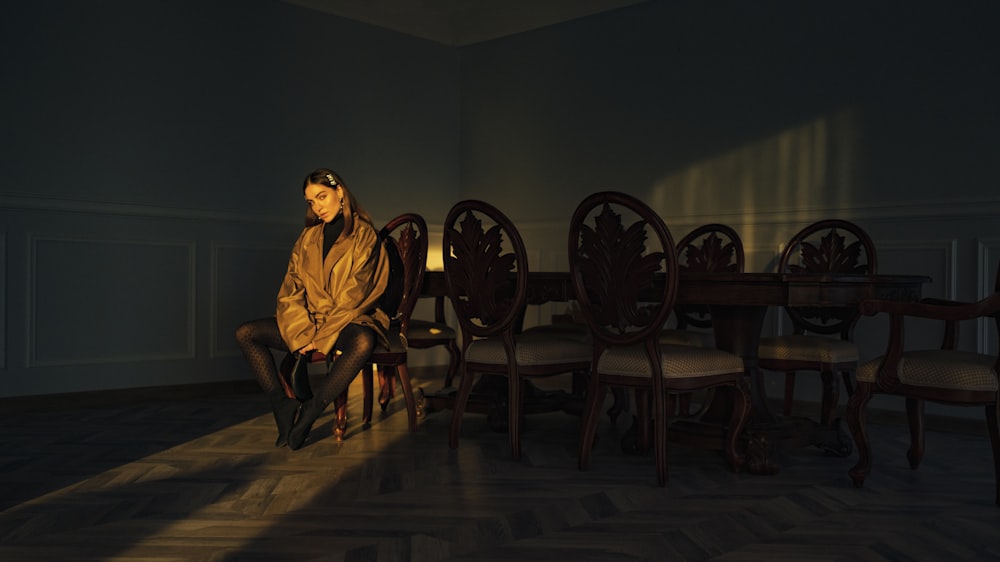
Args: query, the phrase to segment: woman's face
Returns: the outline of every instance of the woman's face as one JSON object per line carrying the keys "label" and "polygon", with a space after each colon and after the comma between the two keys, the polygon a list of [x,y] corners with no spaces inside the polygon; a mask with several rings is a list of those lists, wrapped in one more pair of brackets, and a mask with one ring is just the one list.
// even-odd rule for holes
{"label": "woman's face", "polygon": [[340,187],[333,188],[320,184],[309,183],[304,190],[304,198],[316,216],[325,223],[328,223],[335,219],[341,212],[342,208],[343,192]]}

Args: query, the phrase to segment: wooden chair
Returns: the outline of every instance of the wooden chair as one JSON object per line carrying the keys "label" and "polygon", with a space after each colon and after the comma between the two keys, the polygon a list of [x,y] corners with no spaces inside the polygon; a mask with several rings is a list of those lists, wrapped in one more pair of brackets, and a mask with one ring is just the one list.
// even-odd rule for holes
{"label": "wooden chair", "polygon": [[[743,245],[739,235],[731,226],[715,223],[709,223],[696,228],[687,234],[676,246],[679,271],[743,273],[745,267],[745,257]],[[709,305],[689,304],[675,306],[673,312],[677,327],[662,330],[659,337],[661,343],[707,347],[714,347],[714,336],[708,331],[712,326]],[[691,408],[692,394],[687,393],[677,396],[677,415],[692,416]],[[704,404],[710,403],[710,397],[706,397]]]}
{"label": "wooden chair", "polygon": [[[918,303],[878,300],[868,300],[861,303],[862,313],[870,315],[884,313],[890,315],[890,334],[885,355],[862,364],[857,373],[857,389],[848,401],[846,412],[847,422],[858,450],[858,463],[848,471],[856,487],[861,487],[871,470],[872,452],[866,426],[866,408],[874,393],[885,393],[902,396],[905,400],[911,440],[907,456],[911,469],[917,469],[924,455],[923,408],[925,400],[949,405],[984,406],[993,455],[996,484],[995,503],[1000,506],[1000,394],[998,390],[998,374],[1000,370],[1000,358],[987,354],[956,350],[960,322],[992,317],[997,330],[992,339],[994,346],[1000,345],[1000,273],[999,266],[993,293],[977,302],[967,304],[928,298]],[[942,321],[945,327],[941,348],[936,350],[905,350],[904,321],[907,316]]]}
{"label": "wooden chair", "polygon": [[589,369],[591,350],[588,344],[568,338],[543,334],[516,334],[526,307],[528,266],[524,244],[514,224],[496,208],[482,201],[465,200],[452,207],[444,224],[443,251],[447,293],[458,318],[462,334],[460,385],[454,404],[449,436],[449,447],[457,448],[463,415],[467,407],[476,374],[506,376],[507,427],[512,455],[515,460],[520,458],[520,427],[523,408],[525,378],[550,376]]}
{"label": "wooden chair", "polygon": [[[591,195],[579,204],[571,220],[569,235],[569,265],[576,295],[593,340],[592,369],[581,424],[579,469],[587,469],[602,405],[609,386],[631,387],[636,390],[640,413],[640,443],[648,442],[648,430],[651,415],[658,484],[665,486],[667,479],[667,393],[683,393],[723,386],[733,388],[733,406],[726,433],[719,443],[735,471],[744,464],[744,455],[737,451],[737,441],[749,417],[750,398],[746,385],[742,357],[716,349],[659,343],[659,333],[674,307],[678,281],[678,264],[673,240],[661,218],[641,201],[623,193],[602,192]],[[647,411],[651,393],[652,413]],[[658,284],[658,276],[664,276],[663,283]]]}
{"label": "wooden chair", "polygon": [[[708,272],[743,272],[745,265],[744,249],[739,235],[733,228],[722,224],[712,223],[698,227],[686,235],[676,246],[679,271]],[[711,334],[703,331],[695,331],[687,328],[697,328],[703,330],[711,328],[711,316],[707,305],[688,304],[675,306],[673,310],[677,328],[663,330],[660,335],[660,343],[709,347],[713,346]]]}
{"label": "wooden chair", "polygon": [[[383,344],[377,344],[370,361],[362,371],[364,398],[362,427],[366,429],[370,426],[373,407],[373,380],[376,366],[380,383],[380,406],[383,413],[394,394],[395,379],[398,375],[406,404],[409,430],[415,432],[418,407],[411,384],[407,364],[408,332],[410,318],[423,282],[428,244],[426,223],[419,214],[405,213],[394,218],[381,229],[380,236],[388,243],[396,244],[404,265],[405,275],[403,298],[396,316],[392,319],[388,335],[390,345],[387,349]],[[339,440],[343,439],[347,425],[347,404],[348,394],[346,389],[335,401],[337,417],[333,429],[334,436]],[[325,356],[320,353],[313,353],[313,361],[325,361]]]}
{"label": "wooden chair", "polygon": [[[820,373],[822,384],[820,425],[831,426],[839,398],[839,387],[835,374],[840,372],[849,396],[853,391],[852,375],[858,365],[858,350],[852,341],[854,328],[861,314],[856,306],[844,307],[786,307],[785,310],[793,325],[793,334],[761,338],[758,355],[760,368],[785,373],[784,404],[784,416],[790,416],[794,397],[795,376],[797,371],[811,371]],[[800,273],[815,274],[848,273],[873,275],[877,273],[877,258],[875,246],[868,234],[860,227],[846,220],[830,219],[811,223],[793,236],[781,254],[777,271],[791,274]],[[843,450],[830,452],[841,454],[849,454],[849,443],[825,445]]]}

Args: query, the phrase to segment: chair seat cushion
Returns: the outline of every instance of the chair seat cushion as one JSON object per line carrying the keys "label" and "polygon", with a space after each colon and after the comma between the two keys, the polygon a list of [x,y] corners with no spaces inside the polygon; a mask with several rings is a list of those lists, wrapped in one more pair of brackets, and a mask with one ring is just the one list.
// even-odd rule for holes
{"label": "chair seat cushion", "polygon": [[454,329],[446,324],[410,318],[408,326],[407,335],[409,340],[432,339],[453,339],[457,336]]}
{"label": "chair seat cushion", "polygon": [[[998,388],[996,365],[996,357],[969,352],[941,350],[920,350],[904,352],[899,363],[898,376],[901,383],[913,386],[958,390],[987,391],[997,392]],[[858,381],[867,382],[874,382],[883,358],[879,357],[863,364],[859,369],[856,376]]]}
{"label": "chair seat cushion", "polygon": [[[564,363],[588,363],[592,360],[593,349],[590,344],[561,336],[537,333],[533,334],[525,334],[515,336],[517,365],[548,365]],[[466,358],[468,362],[496,365],[508,365],[507,357],[501,337],[491,337],[473,341],[467,349]]]}
{"label": "chair seat cushion", "polygon": [[828,363],[837,363],[857,361],[859,356],[857,347],[851,342],[831,337],[807,335],[787,335],[761,338],[758,350],[759,359],[814,361]]}
{"label": "chair seat cushion", "polygon": [[[661,344],[663,378],[683,378],[720,375],[744,371],[744,367],[742,357],[716,349],[682,345]],[[643,345],[634,345],[608,348],[600,357],[597,370],[602,374],[636,377],[652,377]]]}
{"label": "chair seat cushion", "polygon": [[659,343],[664,344],[682,345],[702,347],[714,347],[714,339],[713,335],[709,333],[683,329],[665,329],[660,332],[659,337]]}

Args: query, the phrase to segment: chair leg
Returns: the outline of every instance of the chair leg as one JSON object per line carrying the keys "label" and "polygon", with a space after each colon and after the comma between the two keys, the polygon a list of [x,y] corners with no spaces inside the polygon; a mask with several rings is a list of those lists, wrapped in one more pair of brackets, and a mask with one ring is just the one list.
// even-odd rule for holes
{"label": "chair leg", "polygon": [[732,395],[734,399],[731,418],[727,429],[726,444],[726,452],[729,463],[734,472],[738,472],[746,462],[746,456],[739,452],[738,445],[750,416],[751,406],[751,398],[745,380],[741,380],[735,385],[735,391]]}
{"label": "chair leg", "polygon": [[518,375],[516,365],[511,365],[508,380],[508,425],[509,439],[513,460],[519,460],[521,455],[520,442],[520,422],[522,408],[523,392],[524,383]]}
{"label": "chair leg", "polygon": [[820,373],[822,386],[821,397],[820,423],[824,426],[830,426],[839,401],[839,383],[835,378],[835,373],[829,370],[825,370]]}
{"label": "chair leg", "polygon": [[461,374],[459,389],[453,406],[452,418],[449,431],[449,447],[454,449],[458,446],[462,417],[466,408],[473,386],[473,374],[464,365],[464,359],[463,364],[460,370]]}
{"label": "chair leg", "polygon": [[911,398],[906,398],[906,408],[908,421],[911,437],[911,442],[910,447],[907,452],[907,456],[911,469],[917,469],[924,455],[925,450],[923,421],[924,401]]}
{"label": "chair leg", "polygon": [[680,403],[679,398],[679,394],[675,393],[668,393],[665,399],[665,405],[666,411],[668,418],[677,416],[679,413]]}
{"label": "chair leg", "polygon": [[348,389],[345,389],[334,401],[336,413],[336,418],[332,432],[336,441],[342,441],[346,433],[348,415],[347,411],[348,395]]}
{"label": "chair leg", "polygon": [[449,356],[449,365],[445,383],[445,388],[450,388],[453,382],[454,377],[457,375],[460,361],[460,351],[454,339],[448,341],[446,346]]}
{"label": "chair leg", "polygon": [[379,402],[381,411],[385,412],[390,401],[395,395],[395,377],[387,374],[386,369],[378,369],[378,376],[380,389]]}
{"label": "chair leg", "polygon": [[693,394],[689,392],[678,394],[678,404],[677,415],[680,417],[691,417],[691,407],[693,396]]}
{"label": "chair leg", "polygon": [[651,392],[646,389],[635,388],[635,396],[637,413],[636,417],[637,421],[637,452],[644,453],[650,450],[651,445],[656,445],[652,442],[655,436],[651,437],[650,432],[652,425],[652,421],[650,412],[651,404]]}
{"label": "chair leg", "polygon": [[[379,368],[370,364],[366,364],[362,371],[363,401],[363,410],[362,427],[367,430],[371,425],[373,406],[373,383],[374,375],[373,370]],[[379,370],[381,375],[381,368]]]}
{"label": "chair leg", "polygon": [[783,415],[787,417],[791,417],[792,408],[794,400],[795,378],[795,372],[787,372],[785,376],[784,401],[783,402]]}
{"label": "chair leg", "polygon": [[295,358],[293,353],[287,353],[280,363],[278,374],[278,378],[286,397],[291,398],[296,398],[294,391],[291,386],[290,381],[291,373],[295,364]]}
{"label": "chair leg", "polygon": [[997,411],[1000,409],[1000,399],[995,402],[985,407],[986,413],[987,425],[991,442],[994,462],[996,495],[995,500],[996,504],[1000,506],[1000,412]]}
{"label": "chair leg", "polygon": [[610,389],[614,398],[613,404],[609,409],[607,413],[613,425],[621,413],[628,411],[630,407],[629,400],[629,395],[627,389],[615,386]]}
{"label": "chair leg", "polygon": [[847,472],[856,487],[862,487],[865,478],[870,473],[872,461],[870,439],[867,432],[866,421],[866,408],[871,399],[874,389],[872,383],[864,382],[859,382],[857,387],[847,404],[845,417],[858,451],[858,462]]}
{"label": "chair leg", "polygon": [[667,395],[663,392],[656,392],[653,397],[653,442],[658,485],[662,487],[667,485],[668,478],[668,472],[667,429],[668,425],[667,420]]}
{"label": "chair leg", "polygon": [[393,367],[399,378],[406,404],[409,431],[412,432],[416,431],[417,406],[412,387],[407,365],[405,362]]}
{"label": "chair leg", "polygon": [[853,394],[855,385],[853,381],[854,375],[853,371],[849,370],[845,370],[841,372],[844,385],[846,392],[849,398]]}
{"label": "chair leg", "polygon": [[582,413],[578,461],[578,468],[585,471],[589,465],[589,458],[592,450],[601,409],[607,393],[607,386],[599,383],[595,373],[587,393],[584,410]]}

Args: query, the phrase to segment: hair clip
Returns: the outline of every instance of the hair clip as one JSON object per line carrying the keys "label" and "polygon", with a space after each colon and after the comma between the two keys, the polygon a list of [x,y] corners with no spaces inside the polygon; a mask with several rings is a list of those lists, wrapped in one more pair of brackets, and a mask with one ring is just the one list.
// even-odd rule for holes
{"label": "hair clip", "polygon": [[329,182],[331,187],[335,187],[339,184],[337,182],[332,175],[333,174],[326,174],[326,178],[327,178]]}

